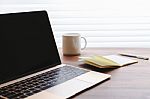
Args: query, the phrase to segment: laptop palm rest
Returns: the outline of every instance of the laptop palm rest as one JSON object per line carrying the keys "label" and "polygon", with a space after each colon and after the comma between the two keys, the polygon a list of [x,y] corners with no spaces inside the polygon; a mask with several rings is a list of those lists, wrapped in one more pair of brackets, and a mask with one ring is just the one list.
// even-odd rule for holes
{"label": "laptop palm rest", "polygon": [[[110,75],[103,74],[95,72],[91,72],[93,71],[86,73],[82,75],[68,81],[58,85],[46,90],[46,91],[52,93],[50,94],[54,94],[61,97],[66,98],[70,97],[78,93],[78,92],[82,92],[81,91],[90,87],[96,84],[97,83],[98,83],[108,78],[110,78]],[[87,78],[89,79],[86,79]]]}

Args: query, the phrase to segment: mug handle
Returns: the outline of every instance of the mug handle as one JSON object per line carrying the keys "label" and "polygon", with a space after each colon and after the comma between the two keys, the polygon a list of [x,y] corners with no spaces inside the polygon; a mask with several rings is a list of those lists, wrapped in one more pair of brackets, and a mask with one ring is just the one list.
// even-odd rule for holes
{"label": "mug handle", "polygon": [[85,42],[85,44],[83,48],[80,49],[83,50],[85,49],[87,45],[87,41],[85,37],[81,37],[81,40],[82,38]]}

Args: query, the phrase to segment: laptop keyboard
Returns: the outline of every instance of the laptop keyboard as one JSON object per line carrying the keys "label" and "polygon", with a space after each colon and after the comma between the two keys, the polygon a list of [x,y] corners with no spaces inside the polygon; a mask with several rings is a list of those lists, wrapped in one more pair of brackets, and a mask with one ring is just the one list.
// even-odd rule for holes
{"label": "laptop keyboard", "polygon": [[62,67],[46,72],[39,75],[34,76],[32,77],[21,81],[4,87],[0,88],[0,96],[2,96],[12,99],[18,99],[25,98],[41,91],[49,88],[59,84],[76,77],[87,72],[89,72],[82,69],[77,68],[69,66],[65,66],[63,67]]}

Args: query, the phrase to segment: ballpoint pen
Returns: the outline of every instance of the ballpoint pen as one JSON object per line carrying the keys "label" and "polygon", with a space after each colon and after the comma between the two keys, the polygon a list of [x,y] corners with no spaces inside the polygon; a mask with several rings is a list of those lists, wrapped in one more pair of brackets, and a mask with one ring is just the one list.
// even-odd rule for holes
{"label": "ballpoint pen", "polygon": [[124,56],[136,58],[140,59],[149,60],[149,58],[147,57],[140,56],[128,54],[122,53],[121,53],[118,55]]}

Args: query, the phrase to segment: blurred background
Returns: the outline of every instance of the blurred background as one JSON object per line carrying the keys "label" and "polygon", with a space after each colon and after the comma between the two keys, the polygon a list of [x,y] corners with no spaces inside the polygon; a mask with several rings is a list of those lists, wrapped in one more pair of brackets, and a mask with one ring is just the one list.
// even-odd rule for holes
{"label": "blurred background", "polygon": [[0,14],[5,13],[21,12],[25,11],[42,10],[46,10],[48,13],[56,41],[58,47],[62,47],[62,34],[67,33],[79,33],[86,38],[88,43],[87,47],[132,47],[137,48],[135,47],[146,48],[150,48],[150,5],[149,7],[150,1],[148,0],[0,0]]}

